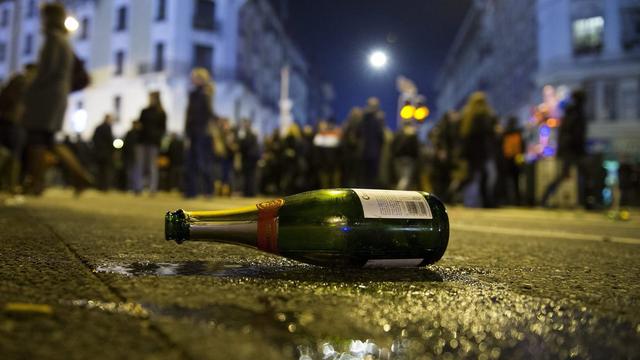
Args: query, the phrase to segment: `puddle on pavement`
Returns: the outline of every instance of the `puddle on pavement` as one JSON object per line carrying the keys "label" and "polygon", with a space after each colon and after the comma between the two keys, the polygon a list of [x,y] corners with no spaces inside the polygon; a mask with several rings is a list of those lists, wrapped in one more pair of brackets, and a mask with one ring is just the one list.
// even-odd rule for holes
{"label": "puddle on pavement", "polygon": [[142,262],[137,262],[129,264],[104,264],[96,267],[95,272],[104,273],[110,273],[128,276],[191,276],[195,275],[216,276],[227,276],[242,272],[247,269],[245,266],[236,264],[214,264],[201,261],[188,261],[179,263],[164,263]]}

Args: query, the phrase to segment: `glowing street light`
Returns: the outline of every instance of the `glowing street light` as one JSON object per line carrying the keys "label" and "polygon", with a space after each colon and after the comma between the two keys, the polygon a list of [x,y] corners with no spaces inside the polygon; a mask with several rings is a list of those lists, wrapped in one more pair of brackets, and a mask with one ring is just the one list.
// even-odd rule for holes
{"label": "glowing street light", "polygon": [[375,50],[370,54],[369,58],[369,62],[372,67],[376,69],[381,69],[385,67],[387,65],[388,61],[388,57],[386,53],[380,50]]}
{"label": "glowing street light", "polygon": [[72,32],[72,33],[78,30],[80,24],[76,18],[72,16],[69,16],[65,19],[64,24],[65,28],[70,32]]}

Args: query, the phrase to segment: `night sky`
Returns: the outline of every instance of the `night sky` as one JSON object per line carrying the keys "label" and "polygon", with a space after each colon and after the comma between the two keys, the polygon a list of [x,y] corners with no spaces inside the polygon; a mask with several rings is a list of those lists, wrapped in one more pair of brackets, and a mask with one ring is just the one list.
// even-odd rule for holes
{"label": "night sky", "polygon": [[[397,75],[404,75],[415,81],[421,94],[426,95],[429,107],[435,106],[435,89],[434,82],[441,65],[469,6],[471,0],[291,0],[287,1],[273,0],[275,6],[286,3],[285,24],[288,32],[300,47],[316,73],[323,79],[333,84],[337,95],[334,107],[338,121],[342,121],[352,106],[364,104],[368,96],[378,96],[381,100],[389,125],[394,126],[398,92],[395,85]],[[368,54],[375,48],[386,49],[390,57],[390,63],[386,70],[376,72],[368,66]]]}

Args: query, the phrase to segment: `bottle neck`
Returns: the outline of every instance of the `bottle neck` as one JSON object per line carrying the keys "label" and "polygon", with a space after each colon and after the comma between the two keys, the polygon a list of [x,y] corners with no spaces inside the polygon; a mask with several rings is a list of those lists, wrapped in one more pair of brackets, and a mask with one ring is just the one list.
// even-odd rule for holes
{"label": "bottle neck", "polygon": [[229,243],[257,247],[258,213],[256,206],[231,210],[211,211],[196,211],[192,212],[180,210],[167,213],[165,220],[165,233],[167,240],[174,240],[180,243],[186,240],[191,241],[208,241]]}

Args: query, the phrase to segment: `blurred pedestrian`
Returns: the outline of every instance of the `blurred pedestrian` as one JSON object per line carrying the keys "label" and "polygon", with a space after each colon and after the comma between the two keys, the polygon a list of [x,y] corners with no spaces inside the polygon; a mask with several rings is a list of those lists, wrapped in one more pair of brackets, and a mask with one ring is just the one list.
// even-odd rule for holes
{"label": "blurred pedestrian", "polygon": [[363,147],[362,132],[363,112],[361,108],[353,107],[343,125],[341,145],[341,165],[343,185],[346,187],[356,187],[361,186],[363,179]]}
{"label": "blurred pedestrian", "polygon": [[512,116],[507,120],[507,124],[502,139],[502,153],[504,164],[504,173],[507,201],[509,205],[521,205],[521,199],[519,182],[521,167],[524,162],[524,154],[525,146],[523,138],[522,130],[519,126],[517,117]]}
{"label": "blurred pedestrian", "polygon": [[451,110],[446,112],[433,128],[430,134],[430,138],[432,142],[434,151],[433,158],[433,170],[431,174],[431,181],[434,193],[440,197],[443,201],[448,202],[454,201],[454,195],[460,190],[460,184],[466,179],[467,175],[460,172],[460,115],[456,112]]}
{"label": "blurred pedestrian", "polygon": [[113,170],[114,154],[112,126],[113,120],[112,115],[106,114],[103,121],[95,130],[92,139],[93,147],[93,151],[97,172],[97,188],[102,191],[107,191],[111,186]]}
{"label": "blurred pedestrian", "polygon": [[169,161],[169,190],[177,189],[182,192],[182,179],[184,171],[184,159],[185,147],[183,139],[179,137],[176,133],[171,133],[170,142],[167,150],[167,154]]}
{"label": "blurred pedestrian", "polygon": [[395,177],[397,181],[395,188],[398,190],[410,190],[416,188],[416,183],[417,163],[419,152],[419,143],[417,135],[417,130],[414,124],[410,121],[403,121],[393,140],[392,147],[392,160]]}
{"label": "blurred pedestrian", "polygon": [[67,169],[72,176],[75,189],[78,192],[93,183],[93,178],[82,166],[78,160],[68,148],[54,143],[54,136],[62,127],[72,80],[72,72],[74,56],[67,38],[65,24],[66,14],[64,6],[59,3],[46,3],[41,10],[41,16],[43,36],[43,44],[38,59],[36,73],[33,80],[26,90],[25,99],[24,125],[27,131],[27,164],[25,184],[26,190],[29,194],[39,195],[43,192],[45,185],[44,179],[47,168],[46,157],[48,150],[53,150],[60,161]]}
{"label": "blurred pedestrian", "polygon": [[213,196],[213,145],[209,128],[215,117],[212,106],[212,101],[215,90],[214,84],[210,77],[208,70],[201,68],[195,68],[192,72],[191,77],[193,88],[190,92],[186,118],[186,133],[188,145],[185,160],[185,187],[184,192],[187,199],[202,194]]}
{"label": "blurred pedestrian", "polygon": [[133,120],[131,129],[125,134],[123,149],[123,165],[126,170],[127,190],[132,191],[136,194],[140,194],[142,190],[143,186],[142,172],[137,169],[136,153],[136,149],[138,145],[142,126],[139,120]]}
{"label": "blurred pedestrian", "polygon": [[319,186],[324,189],[336,188],[340,187],[340,160],[339,156],[340,146],[340,134],[333,124],[328,121],[323,119],[318,123],[317,132],[313,139],[314,163],[314,171],[316,172]]}
{"label": "blurred pedestrian", "polygon": [[248,119],[243,119],[240,127],[238,131],[238,145],[241,158],[241,168],[243,187],[243,195],[247,197],[251,197],[255,196],[256,190],[256,167],[260,155],[260,151],[257,137],[251,126],[251,121]]}
{"label": "blurred pedestrian", "polygon": [[[138,164],[136,170],[140,178],[144,178],[145,172],[148,176],[148,187],[151,194],[155,194],[158,190],[159,172],[157,161],[161,143],[166,131],[166,114],[162,106],[161,100],[159,91],[149,92],[149,104],[141,113],[139,119],[141,126],[138,142],[136,149],[136,160]],[[142,188],[135,190],[138,192],[142,191]]]}
{"label": "blurred pedestrian", "polygon": [[558,136],[558,142],[557,157],[561,164],[560,170],[557,176],[547,187],[542,198],[542,206],[549,206],[548,202],[550,197],[554,194],[559,186],[564,180],[569,178],[572,167],[576,166],[578,175],[578,198],[581,205],[584,205],[584,187],[582,162],[586,153],[586,141],[587,125],[584,107],[586,102],[586,93],[582,90],[576,90],[572,92],[570,102],[566,109],[560,124]]}
{"label": "blurred pedestrian", "polygon": [[282,174],[280,178],[280,189],[284,195],[289,195],[294,194],[300,191],[304,186],[305,181],[304,177],[306,164],[303,155],[303,140],[299,125],[296,122],[290,125],[285,137],[282,142],[282,150],[280,159]]}
{"label": "blurred pedestrian", "polygon": [[470,97],[462,112],[462,119],[460,131],[464,146],[463,155],[468,167],[468,182],[464,190],[464,204],[468,207],[492,207],[494,203],[494,188],[497,177],[496,159],[497,143],[495,132],[497,121],[493,111],[487,102],[486,95],[482,92],[475,92]]}
{"label": "blurred pedestrian", "polygon": [[16,195],[19,191],[20,176],[23,151],[26,139],[26,134],[23,126],[24,102],[25,91],[35,75],[36,70],[36,66],[32,64],[27,64],[23,72],[14,75],[2,89],[0,92],[0,147],[5,147],[7,154],[2,166],[0,166],[0,185],[4,189],[8,190],[12,195]]}
{"label": "blurred pedestrian", "polygon": [[234,156],[237,150],[237,146],[234,133],[228,118],[220,118],[210,126],[210,130],[213,143],[214,162],[217,167],[216,177],[214,190],[217,196],[231,196],[232,191],[231,183],[234,161]]}
{"label": "blurred pedestrian", "polygon": [[363,153],[362,152],[363,170],[363,185],[369,188],[375,188],[380,186],[380,167],[382,152],[382,148],[384,144],[385,121],[384,114],[380,109],[379,99],[373,97],[368,99],[367,103],[367,107],[363,115],[362,125],[359,132],[361,136]]}

